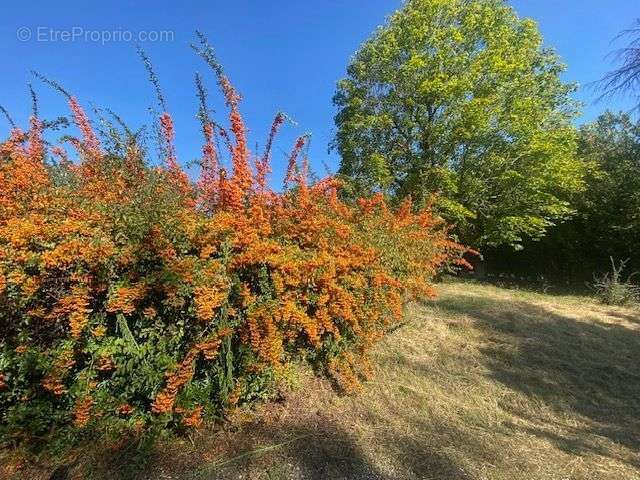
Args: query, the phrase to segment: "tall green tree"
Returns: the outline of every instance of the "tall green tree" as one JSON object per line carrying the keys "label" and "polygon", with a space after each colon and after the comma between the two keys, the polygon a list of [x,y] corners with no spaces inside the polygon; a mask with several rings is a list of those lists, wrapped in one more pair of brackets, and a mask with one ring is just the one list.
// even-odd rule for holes
{"label": "tall green tree", "polygon": [[476,246],[510,245],[518,248],[524,239],[541,237],[548,227],[572,214],[567,197],[583,187],[582,164],[575,159],[576,133],[570,122],[576,114],[576,105],[570,97],[575,85],[562,83],[560,76],[564,68],[556,54],[543,46],[540,34],[533,20],[521,19],[501,0],[409,0],[358,51],[348,67],[347,76],[338,83],[334,101],[339,110],[335,118],[337,132],[333,145],[341,155],[340,173],[347,179],[354,195],[366,195],[378,190],[400,199],[408,195],[421,204],[437,193],[436,206],[443,215],[454,223],[462,240]]}

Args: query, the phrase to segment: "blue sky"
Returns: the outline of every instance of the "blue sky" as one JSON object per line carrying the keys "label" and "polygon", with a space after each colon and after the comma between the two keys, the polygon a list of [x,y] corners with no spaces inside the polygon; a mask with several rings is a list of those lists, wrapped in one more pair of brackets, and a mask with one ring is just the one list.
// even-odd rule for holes
{"label": "blue sky", "polygon": [[[195,114],[197,105],[193,84],[194,71],[205,73],[217,119],[222,119],[225,112],[210,72],[188,47],[196,28],[207,34],[232,81],[244,96],[243,112],[251,131],[252,142],[263,143],[273,115],[280,110],[289,114],[298,124],[285,127],[274,151],[274,184],[280,181],[285,155],[297,134],[312,133],[311,160],[315,170],[324,174],[323,162],[335,169],[337,162],[336,154],[327,155],[327,146],[334,133],[332,97],[336,81],[343,75],[350,56],[378,25],[401,4],[401,0],[293,0],[279,1],[239,0],[224,2],[217,0],[183,2],[114,0],[98,2],[70,0],[57,2],[30,0],[26,2],[1,2],[0,11],[0,52],[3,64],[0,80],[0,103],[8,109],[19,123],[24,124],[29,115],[30,103],[26,84],[31,78],[28,71],[34,69],[61,83],[84,103],[110,107],[135,127],[151,121],[146,109],[154,102],[153,91],[128,36],[164,37],[153,41],[142,38],[141,43],[154,63],[176,125],[178,152],[184,164],[198,156],[200,138]],[[587,85],[612,68],[605,56],[617,45],[611,43],[613,38],[640,16],[640,8],[629,0],[511,0],[518,14],[537,20],[547,45],[555,48],[568,66],[565,79]],[[576,97],[585,103],[583,121],[591,119],[606,108],[627,109],[632,105],[626,98],[593,105],[595,92],[582,87]],[[41,116],[52,117],[67,113],[63,98],[35,80],[41,100]]]}

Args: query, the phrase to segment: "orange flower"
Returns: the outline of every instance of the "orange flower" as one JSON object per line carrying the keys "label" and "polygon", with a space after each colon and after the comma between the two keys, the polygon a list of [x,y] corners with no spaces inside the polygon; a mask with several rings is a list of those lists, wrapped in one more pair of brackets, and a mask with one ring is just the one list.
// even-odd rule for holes
{"label": "orange flower", "polygon": [[114,291],[110,297],[107,305],[106,310],[113,313],[119,312],[127,315],[133,313],[136,309],[136,303],[144,297],[147,289],[144,283],[129,287],[125,286],[121,286]]}
{"label": "orange flower", "polygon": [[72,412],[74,425],[81,428],[85,426],[89,421],[91,417],[91,412],[94,402],[91,396],[87,394],[87,396],[77,399]]}
{"label": "orange flower", "polygon": [[115,364],[111,358],[107,357],[102,357],[98,360],[97,364],[96,369],[100,371],[110,371],[116,368]]}
{"label": "orange flower", "polygon": [[207,212],[212,212],[215,206],[217,199],[217,191],[218,162],[216,149],[213,140],[214,132],[212,122],[207,122],[203,124],[203,132],[205,139],[205,143],[202,149],[202,163],[200,177],[198,181],[199,196],[198,201],[199,205]]}
{"label": "orange flower", "polygon": [[48,374],[42,379],[41,383],[44,389],[52,393],[56,396],[61,396],[67,392],[60,378],[54,375]]}
{"label": "orange flower", "polygon": [[216,288],[206,287],[196,287],[194,290],[194,299],[196,306],[198,319],[204,322],[210,321],[214,318],[215,310],[225,303],[228,294],[225,290],[221,291]]}
{"label": "orange flower", "polygon": [[224,328],[215,335],[207,340],[199,343],[192,347],[182,361],[177,367],[175,371],[168,374],[165,388],[157,394],[152,404],[152,412],[159,414],[168,413],[172,411],[177,396],[181,388],[189,382],[193,375],[193,363],[201,352],[205,358],[209,360],[215,358],[219,346],[222,338],[232,333],[230,329]]}
{"label": "orange flower", "polygon": [[264,192],[266,185],[266,177],[270,170],[270,160],[272,145],[275,137],[279,129],[285,120],[285,115],[282,113],[278,113],[275,117],[271,126],[263,156],[256,162],[256,183],[259,192]]}
{"label": "orange flower", "polygon": [[133,413],[134,409],[132,406],[127,403],[124,403],[117,408],[117,412],[121,415],[127,416]]}
{"label": "orange flower", "polygon": [[308,136],[302,136],[297,139],[290,155],[285,177],[284,181],[284,185],[285,189],[289,186],[289,184],[296,180],[296,175],[297,159],[304,146]]}
{"label": "orange flower", "polygon": [[231,392],[228,397],[227,402],[230,407],[235,407],[239,402],[241,398],[243,389],[241,384],[237,384]]}
{"label": "orange flower", "polygon": [[171,180],[180,193],[188,197],[191,192],[191,185],[188,177],[178,164],[174,145],[175,133],[173,122],[169,112],[163,112],[160,117],[160,127],[164,141],[165,157],[165,164]]}
{"label": "orange flower", "polygon": [[70,97],[68,101],[74,121],[82,135],[82,146],[83,152],[87,155],[88,160],[85,171],[88,175],[97,173],[95,169],[95,162],[102,158],[103,154],[100,143],[91,126],[89,119],[78,101],[75,97]]}
{"label": "orange flower", "polygon": [[189,352],[178,366],[175,372],[169,374],[167,378],[167,383],[165,387],[155,398],[151,406],[152,412],[158,414],[168,413],[172,411],[176,397],[179,391],[186,383],[190,381],[193,375],[193,363],[200,349],[196,348],[189,351]]}
{"label": "orange flower", "polygon": [[50,315],[55,319],[61,316],[67,316],[72,337],[78,338],[81,334],[88,322],[88,315],[92,311],[89,307],[90,296],[88,288],[83,285],[76,285],[71,288],[71,292],[58,301],[58,303]]}
{"label": "orange flower", "polygon": [[97,338],[101,338],[105,336],[107,331],[106,327],[102,325],[99,325],[92,330],[92,335]]}
{"label": "orange flower", "polygon": [[30,119],[29,141],[29,145],[27,154],[31,162],[40,162],[44,161],[45,151],[44,143],[42,137],[42,125],[38,118],[33,115]]}
{"label": "orange flower", "polygon": [[185,426],[193,428],[199,428],[202,424],[202,412],[203,408],[201,406],[197,406],[183,417],[182,422]]}

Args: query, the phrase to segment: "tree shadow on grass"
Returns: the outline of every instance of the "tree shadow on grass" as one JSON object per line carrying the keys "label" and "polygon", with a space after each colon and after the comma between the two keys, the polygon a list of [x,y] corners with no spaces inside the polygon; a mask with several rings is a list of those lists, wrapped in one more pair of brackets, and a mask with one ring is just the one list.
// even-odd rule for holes
{"label": "tree shadow on grass", "polygon": [[307,428],[302,427],[273,430],[256,425],[252,427],[250,444],[245,443],[242,448],[233,448],[219,458],[208,464],[197,467],[187,478],[214,480],[225,480],[234,478],[281,480],[290,478],[316,480],[331,478],[340,479],[364,479],[379,480],[386,479],[365,457],[349,435],[329,425]]}
{"label": "tree shadow on grass", "polygon": [[[377,470],[364,455],[349,434],[329,424],[308,427],[298,427],[275,425],[269,428],[258,423],[241,432],[199,432],[193,446],[173,441],[159,443],[148,457],[146,465],[137,465],[136,452],[106,451],[104,456],[97,462],[93,459],[74,475],[68,468],[56,470],[50,480],[68,480],[72,478],[88,478],[116,480],[154,480],[163,478],[181,480],[283,480],[287,479],[322,480],[326,479],[347,480],[392,480]],[[207,456],[207,450],[213,452]]]}
{"label": "tree shadow on grass", "polygon": [[[640,331],[611,323],[606,323],[594,316],[578,320],[547,309],[540,305],[521,300],[511,301],[467,295],[450,295],[437,302],[438,307],[447,311],[472,318],[475,325],[485,332],[488,342],[481,350],[492,377],[509,388],[542,402],[560,414],[576,414],[582,417],[588,426],[575,428],[570,425],[562,425],[562,435],[540,428],[529,429],[531,433],[547,438],[562,449],[573,454],[588,450],[601,455],[611,455],[596,437],[605,437],[636,452],[640,451]],[[501,406],[516,415],[536,423],[535,413],[510,404]],[[630,463],[637,468],[640,464],[637,456]]]}
{"label": "tree shadow on grass", "polygon": [[[393,442],[394,460],[402,464],[400,471],[394,471],[394,467],[387,465],[384,472],[372,457],[373,453],[362,449],[355,433],[327,418],[320,417],[317,425],[277,427],[277,431],[257,425],[252,428],[253,445],[245,445],[241,451],[233,447],[235,454],[224,456],[209,464],[196,467],[191,473],[179,478],[205,480],[226,480],[244,478],[248,479],[281,480],[289,479],[302,480],[359,480],[440,479],[472,480],[451,460],[431,450],[423,444],[391,431],[380,436],[379,440],[383,445]],[[266,450],[271,446],[278,446],[272,450]]]}
{"label": "tree shadow on grass", "polygon": [[[126,460],[134,460],[135,452],[124,450],[104,451],[98,466],[93,460],[80,471],[72,472],[64,479],[81,478],[120,480],[154,480],[158,479],[193,480],[407,480],[419,479],[476,480],[458,465],[456,461],[432,446],[426,432],[430,432],[432,425],[426,425],[426,420],[398,414],[403,420],[414,424],[414,434],[408,434],[388,423],[387,415],[379,416],[365,409],[365,418],[356,419],[326,407],[327,401],[334,392],[327,390],[317,398],[301,393],[284,405],[267,405],[273,412],[262,413],[250,423],[224,430],[211,431],[203,430],[194,435],[191,442],[174,440],[162,441],[157,444],[144,466],[137,468]],[[378,432],[374,442],[368,437],[363,438],[357,429],[364,424]],[[464,438],[459,434],[460,441],[471,445],[472,439]],[[307,388],[318,388],[318,384],[312,382]]]}

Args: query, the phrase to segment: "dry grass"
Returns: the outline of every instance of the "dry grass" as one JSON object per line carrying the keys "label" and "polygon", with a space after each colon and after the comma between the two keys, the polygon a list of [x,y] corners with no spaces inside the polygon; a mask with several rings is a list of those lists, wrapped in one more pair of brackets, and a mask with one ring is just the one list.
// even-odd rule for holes
{"label": "dry grass", "polygon": [[582,479],[640,479],[640,310],[603,306],[588,298],[536,294],[471,283],[443,283],[440,298],[431,304],[411,307],[406,325],[391,334],[374,354],[378,372],[357,396],[338,397],[325,382],[303,372],[299,388],[290,394],[285,402],[267,405],[236,420],[234,429],[199,434],[191,440],[166,442],[157,449],[141,478],[156,479],[489,479],[493,480]]}

